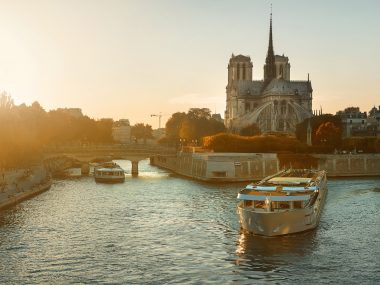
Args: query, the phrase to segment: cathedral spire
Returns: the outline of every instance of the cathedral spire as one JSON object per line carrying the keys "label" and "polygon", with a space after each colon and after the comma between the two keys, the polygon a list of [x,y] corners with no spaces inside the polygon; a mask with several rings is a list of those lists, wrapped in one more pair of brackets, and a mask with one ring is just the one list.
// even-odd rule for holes
{"label": "cathedral spire", "polygon": [[270,63],[268,61],[272,59],[272,57],[274,57],[273,45],[272,28],[272,8],[271,6],[270,20],[270,24],[269,41],[268,50],[267,52],[266,63]]}
{"label": "cathedral spire", "polygon": [[269,41],[269,42],[267,54],[265,62],[264,71],[264,81],[268,84],[272,79],[276,78],[275,56],[274,53],[273,45],[272,26],[272,8],[271,6],[270,21]]}

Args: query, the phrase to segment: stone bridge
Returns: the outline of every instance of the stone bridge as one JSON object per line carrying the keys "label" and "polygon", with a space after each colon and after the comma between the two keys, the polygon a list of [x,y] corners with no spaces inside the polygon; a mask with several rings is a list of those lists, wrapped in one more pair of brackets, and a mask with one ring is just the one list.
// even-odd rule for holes
{"label": "stone bridge", "polygon": [[163,155],[176,154],[176,149],[157,145],[145,144],[125,144],[121,145],[117,144],[110,144],[108,145],[57,145],[45,147],[44,151],[45,161],[51,161],[57,158],[66,157],[70,159],[75,159],[83,164],[87,164],[99,160],[108,160],[121,159],[130,160],[132,164],[132,175],[138,175],[138,165],[139,161],[159,154]]}

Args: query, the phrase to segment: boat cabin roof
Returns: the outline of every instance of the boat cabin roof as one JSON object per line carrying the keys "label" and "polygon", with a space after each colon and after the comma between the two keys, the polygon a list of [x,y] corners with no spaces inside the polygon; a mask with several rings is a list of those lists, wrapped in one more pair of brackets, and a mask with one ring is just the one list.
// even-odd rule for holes
{"label": "boat cabin roof", "polygon": [[119,167],[107,168],[103,168],[104,167],[100,168],[96,168],[96,171],[123,171],[123,169]]}
{"label": "boat cabin roof", "polygon": [[307,184],[311,182],[312,180],[312,178],[308,177],[273,177],[267,181],[268,183],[281,185],[284,184],[288,185],[289,184],[293,185]]}
{"label": "boat cabin roof", "polygon": [[273,201],[290,201],[307,200],[313,192],[319,190],[319,184],[325,173],[324,171],[308,170],[285,170],[268,177],[257,183],[253,183],[248,185],[239,192],[238,199],[249,200],[265,200],[269,195]]}

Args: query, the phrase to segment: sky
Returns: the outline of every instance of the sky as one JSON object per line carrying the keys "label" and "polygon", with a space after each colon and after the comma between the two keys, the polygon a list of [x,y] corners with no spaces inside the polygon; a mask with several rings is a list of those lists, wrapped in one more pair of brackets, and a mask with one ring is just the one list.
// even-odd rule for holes
{"label": "sky", "polygon": [[209,109],[224,116],[227,79],[227,65],[232,53],[249,55],[253,62],[253,80],[263,79],[263,67],[268,46],[270,9],[273,5],[273,38],[275,54],[288,56],[291,66],[290,80],[306,80],[309,72],[313,88],[313,109],[322,108],[324,113],[334,113],[350,106],[358,106],[363,111],[368,111],[374,106],[380,105],[380,91],[378,85],[380,81],[380,38],[378,30],[380,26],[380,1],[374,0],[353,1],[343,0],[318,1],[276,0],[269,1],[263,0],[232,1],[216,0],[61,0],[0,0],[0,91],[4,91],[11,95],[16,104],[38,102],[47,110],[59,108],[81,108],[84,114],[92,118],[129,119],[132,124],[143,122],[158,128],[158,117],[151,117],[152,114],[162,114],[162,127],[174,112],[185,112],[194,107]]}

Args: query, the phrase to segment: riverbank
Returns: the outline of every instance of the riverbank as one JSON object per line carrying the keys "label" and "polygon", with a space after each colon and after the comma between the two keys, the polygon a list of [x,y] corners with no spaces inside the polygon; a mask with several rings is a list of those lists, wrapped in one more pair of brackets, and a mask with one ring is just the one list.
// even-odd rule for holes
{"label": "riverbank", "polygon": [[[279,171],[284,168],[296,167],[298,161],[305,160],[305,155],[297,154],[292,155],[293,163],[290,160],[285,166],[283,159],[274,153],[234,153],[178,152],[177,155],[166,156],[160,155],[151,157],[151,164],[171,171],[180,175],[199,180],[213,182],[240,182],[245,181],[260,180]],[[380,176],[380,154],[311,154],[310,157],[314,165],[310,166],[304,166],[301,168],[314,168],[327,171],[328,177],[357,177]]]}
{"label": "riverbank", "polygon": [[29,168],[21,169],[17,169],[6,171],[2,171],[0,177],[0,210],[9,207],[43,192],[49,189],[52,183],[50,175],[46,169],[43,165],[36,165]]}

